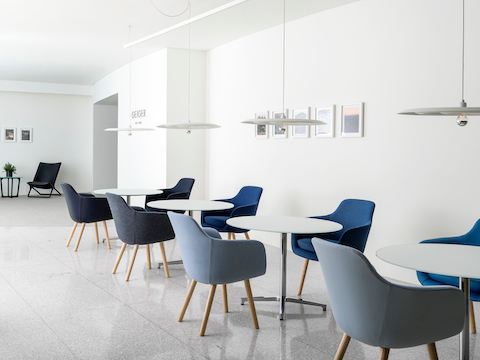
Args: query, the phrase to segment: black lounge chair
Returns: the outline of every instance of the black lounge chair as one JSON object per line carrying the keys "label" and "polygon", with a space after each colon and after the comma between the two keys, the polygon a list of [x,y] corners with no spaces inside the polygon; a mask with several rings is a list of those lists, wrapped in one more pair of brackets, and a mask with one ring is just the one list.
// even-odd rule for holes
{"label": "black lounge chair", "polygon": [[[46,163],[40,162],[35,175],[33,181],[27,183],[30,188],[28,193],[28,197],[47,197],[49,198],[53,195],[62,195],[55,187],[55,183],[60,169],[61,163]],[[50,193],[41,193],[36,189],[50,189]],[[33,188],[33,190],[39,194],[34,196],[29,196]],[[56,194],[52,193],[56,190]]]}

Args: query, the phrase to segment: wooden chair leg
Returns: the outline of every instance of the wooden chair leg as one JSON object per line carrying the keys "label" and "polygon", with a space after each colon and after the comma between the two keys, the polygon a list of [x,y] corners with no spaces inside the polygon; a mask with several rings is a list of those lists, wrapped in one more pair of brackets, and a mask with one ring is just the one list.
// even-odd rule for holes
{"label": "wooden chair leg", "polygon": [[247,295],[248,302],[252,317],[253,322],[255,329],[259,329],[259,326],[256,311],[255,305],[253,297],[250,282],[247,278],[247,280],[244,280],[245,287]]}
{"label": "wooden chair leg", "polygon": [[133,267],[136,257],[138,251],[139,245],[134,245],[134,249],[131,260],[130,259],[130,264],[129,264],[126,276],[125,281],[129,281],[130,279],[130,277]]}
{"label": "wooden chair leg", "polygon": [[150,270],[152,269],[151,260],[150,244],[146,244],[146,250],[147,262],[147,266],[148,270]]}
{"label": "wooden chair leg", "polygon": [[222,292],[224,307],[224,312],[227,313],[229,312],[228,301],[227,289],[227,285],[226,284],[222,284]]}
{"label": "wooden chair leg", "polygon": [[213,301],[217,285],[211,285],[211,286],[204,314],[203,319],[201,324],[200,335],[200,336],[204,336],[205,334],[208,321]]}
{"label": "wooden chair leg", "polygon": [[381,348],[380,359],[381,360],[388,360],[390,349],[388,348]]}
{"label": "wooden chair leg", "polygon": [[227,238],[229,240],[231,240],[231,234],[229,231]]}
{"label": "wooden chair leg", "polygon": [[112,271],[112,274],[116,274],[117,270],[124,253],[127,246],[128,245],[124,243],[121,247],[120,251],[118,255]]}
{"label": "wooden chair leg", "polygon": [[245,232],[245,236],[247,240],[250,240],[251,239],[248,232]]}
{"label": "wooden chair leg", "polygon": [[108,229],[107,222],[105,221],[103,221],[104,228],[105,232],[105,234],[107,245],[109,250],[111,250],[111,245]]}
{"label": "wooden chair leg", "polygon": [[192,296],[198,281],[192,280],[185,299],[178,319],[179,322],[182,322],[185,314],[190,302]]}
{"label": "wooden chair leg", "polygon": [[438,356],[435,343],[431,343],[427,345],[428,349],[429,357],[430,360],[438,360]]}
{"label": "wooden chair leg", "polygon": [[232,239],[235,240],[236,240],[236,237],[235,233],[231,233],[232,235]]}
{"label": "wooden chair leg", "polygon": [[476,324],[474,308],[473,301],[470,300],[469,303],[469,312],[470,326],[470,330],[472,334],[476,334],[477,333],[476,328]]}
{"label": "wooden chair leg", "polygon": [[85,225],[87,224],[83,223],[82,224],[79,236],[76,243],[75,250],[73,251],[77,252],[82,238],[85,227]]}
{"label": "wooden chair leg", "polygon": [[170,276],[168,264],[165,249],[164,244],[165,243],[161,242],[159,243],[163,264],[164,274],[166,278],[169,278]]}
{"label": "wooden chair leg", "polygon": [[302,294],[305,280],[308,267],[309,263],[309,259],[305,259],[303,268],[301,276],[299,288],[297,294],[299,296],[303,295]]}
{"label": "wooden chair leg", "polygon": [[96,221],[94,224],[95,231],[96,237],[97,246],[98,244],[99,246],[100,241],[99,240],[99,236],[98,225]]}
{"label": "wooden chair leg", "polygon": [[74,224],[69,235],[66,245],[66,247],[69,247],[70,244],[76,230],[78,225],[78,223],[74,222]]}
{"label": "wooden chair leg", "polygon": [[343,360],[345,354],[348,346],[351,339],[349,335],[343,334],[343,336],[340,343],[334,358],[334,360]]}

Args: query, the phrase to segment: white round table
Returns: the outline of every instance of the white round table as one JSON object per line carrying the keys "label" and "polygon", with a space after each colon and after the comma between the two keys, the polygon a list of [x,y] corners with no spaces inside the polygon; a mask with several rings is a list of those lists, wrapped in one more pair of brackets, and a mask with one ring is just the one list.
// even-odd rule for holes
{"label": "white round table", "polygon": [[[242,216],[228,219],[227,224],[238,228],[269,232],[281,233],[281,272],[280,293],[278,297],[254,297],[254,301],[278,301],[280,306],[279,311],[279,320],[285,319],[285,303],[289,302],[309,305],[320,306],[326,311],[326,305],[295,298],[286,297],[286,279],[287,245],[287,233],[306,234],[327,233],[342,230],[342,225],[338,223],[326,220],[300,217],[282,216]],[[247,300],[242,299],[242,304]]]}
{"label": "white round table", "polygon": [[480,268],[479,264],[480,256],[480,247],[463,245],[447,244],[411,244],[403,245],[391,246],[379,249],[376,253],[377,257],[388,263],[409,269],[424,272],[459,277],[460,287],[465,295],[465,320],[464,327],[460,335],[460,360],[469,360],[469,307],[470,279],[475,278],[480,278]]}
{"label": "white round table", "polygon": [[156,195],[164,193],[162,190],[155,189],[133,188],[112,188],[110,189],[98,189],[93,191],[93,194],[98,195],[105,195],[106,193],[110,193],[126,197],[127,204],[130,205],[130,201],[132,196],[139,196]]}
{"label": "white round table", "polygon": [[193,216],[193,211],[206,211],[225,210],[233,208],[234,206],[232,203],[219,201],[209,200],[180,199],[175,199],[173,200],[161,200],[149,202],[148,206],[153,208],[170,210],[179,211],[188,211],[189,216]]}

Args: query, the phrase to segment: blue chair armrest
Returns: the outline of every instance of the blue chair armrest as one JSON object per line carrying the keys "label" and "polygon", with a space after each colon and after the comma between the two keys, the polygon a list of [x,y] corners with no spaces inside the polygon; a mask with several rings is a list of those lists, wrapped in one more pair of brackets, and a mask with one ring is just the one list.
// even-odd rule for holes
{"label": "blue chair armrest", "polygon": [[167,200],[176,199],[189,199],[190,195],[190,192],[171,192],[173,193],[169,193],[166,198]]}
{"label": "blue chair armrest", "polygon": [[251,204],[239,206],[234,208],[231,212],[230,217],[235,217],[244,216],[255,215],[258,204],[254,203],[255,204]]}
{"label": "blue chair armrest", "polygon": [[457,244],[466,245],[470,244],[465,240],[467,240],[465,236],[455,236],[457,237],[452,237],[440,238],[430,239],[421,241],[422,244]]}

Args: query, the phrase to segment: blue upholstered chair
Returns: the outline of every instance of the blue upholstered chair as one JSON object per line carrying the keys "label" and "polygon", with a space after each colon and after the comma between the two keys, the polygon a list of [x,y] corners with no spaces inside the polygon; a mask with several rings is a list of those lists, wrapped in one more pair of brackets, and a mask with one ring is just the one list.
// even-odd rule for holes
{"label": "blue upholstered chair", "polygon": [[[145,202],[145,208],[147,211],[166,212],[167,210],[150,207],[148,205],[149,202],[160,200],[186,199],[189,199],[195,180],[196,179],[190,178],[181,178],[178,182],[174,187],[166,189],[160,189],[163,191],[162,194],[154,195],[147,195]],[[175,211],[181,213],[185,213],[182,211]]]}
{"label": "blue upholstered chair", "polygon": [[210,227],[215,229],[219,232],[228,232],[228,239],[235,239],[235,233],[244,233],[246,238],[249,239],[248,230],[236,228],[228,225],[226,222],[229,218],[241,216],[251,216],[256,214],[259,203],[263,190],[261,187],[253,186],[246,186],[241,188],[237,195],[235,197],[228,199],[221,199],[217,201],[229,202],[233,204],[233,208],[227,210],[211,211],[203,211],[201,214],[201,223],[203,227]]}
{"label": "blue upholstered chair", "polygon": [[66,246],[69,247],[70,243],[79,224],[81,224],[81,230],[75,246],[75,250],[77,252],[83,235],[86,224],[94,223],[97,244],[99,244],[98,222],[103,222],[108,248],[111,249],[110,239],[109,238],[108,229],[106,221],[112,219],[112,215],[106,198],[98,198],[91,194],[85,193],[78,193],[70,184],[62,183],[61,185],[65,198],[70,216],[74,223],[73,227],[68,238]]}
{"label": "blue upholstered chair", "polygon": [[[186,311],[195,288],[198,282],[211,285],[203,320],[201,325],[200,336],[204,336],[217,285],[224,285],[244,280],[254,326],[258,330],[258,322],[249,279],[265,274],[266,268],[266,257],[264,245],[258,241],[246,240],[232,241],[222,240],[220,234],[214,228],[202,229],[192,217],[172,212],[167,212],[174,230],[186,271],[192,280],[179,316],[179,323],[183,320]],[[224,291],[224,304],[227,304],[226,293]],[[225,307],[226,313],[229,308]]]}
{"label": "blue upholstered chair", "polygon": [[[55,184],[59,171],[60,171],[61,163],[48,163],[40,162],[35,174],[34,179],[27,183],[29,187],[28,197],[50,197],[53,195],[61,195],[61,193],[56,189]],[[50,190],[50,193],[40,193],[37,189],[43,189]],[[38,195],[32,196],[30,194],[33,189]],[[52,192],[55,190],[56,194]]]}
{"label": "blue upholstered chair", "polygon": [[328,241],[352,247],[362,252],[364,251],[371,226],[375,205],[373,202],[367,200],[347,199],[342,201],[334,212],[328,215],[311,217],[313,218],[329,220],[339,223],[343,226],[342,230],[336,232],[319,234],[292,234],[291,244],[293,252],[297,255],[304,258],[305,260],[298,291],[298,297],[302,294],[307,271],[310,260],[318,261],[311,240],[314,237],[318,237]]}
{"label": "blue upholstered chair", "polygon": [[[440,238],[432,239],[423,241],[420,243],[441,244],[454,244],[467,245],[480,246],[480,220],[477,221],[471,230],[467,233],[463,235],[454,237]],[[421,272],[417,272],[417,277],[420,283],[425,286],[448,285],[458,287],[459,285],[459,279],[455,277]],[[471,279],[470,306],[470,323],[471,331],[474,335],[476,332],[476,326],[474,310],[472,301],[480,302],[480,279]]]}
{"label": "blue upholstered chair", "polygon": [[429,288],[417,286],[408,286],[391,283],[379,275],[363,254],[356,249],[314,238],[312,242],[322,269],[335,321],[344,334],[335,356],[336,360],[342,360],[352,338],[369,345],[381,348],[381,359],[387,360],[390,349],[414,347],[427,344],[431,360],[438,359],[435,342],[457,335],[463,329],[465,308],[463,293],[458,289],[448,286]]}
{"label": "blue upholstered chair", "polygon": [[165,241],[172,240],[175,236],[169,220],[166,213],[150,212],[143,209],[139,210],[129,206],[122,197],[111,193],[106,194],[111,209],[119,238],[123,243],[114,266],[112,273],[115,274],[123,255],[128,245],[133,246],[133,253],[127,271],[125,280],[129,281],[138,250],[141,245],[146,245],[147,263],[148,270],[152,269],[151,260],[150,244],[159,243],[164,267],[165,276],[169,277],[168,265],[163,242]]}

